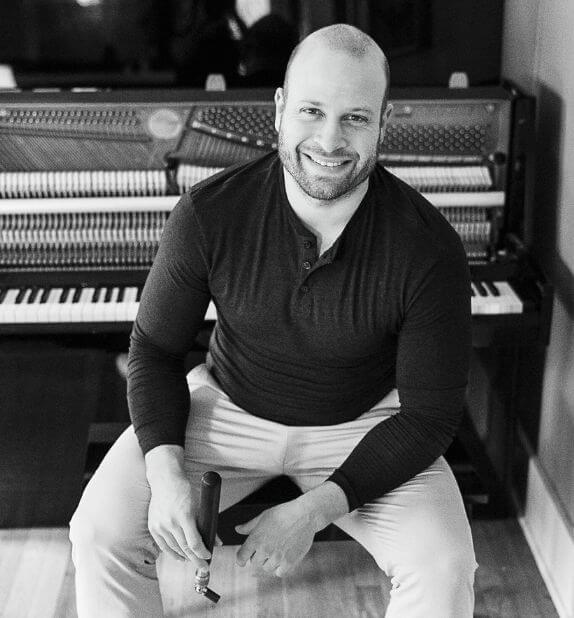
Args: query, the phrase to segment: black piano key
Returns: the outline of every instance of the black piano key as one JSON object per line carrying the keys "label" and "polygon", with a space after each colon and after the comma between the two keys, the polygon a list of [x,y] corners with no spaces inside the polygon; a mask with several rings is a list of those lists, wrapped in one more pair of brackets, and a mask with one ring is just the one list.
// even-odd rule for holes
{"label": "black piano key", "polygon": [[117,302],[123,302],[125,293],[125,287],[121,287],[120,289],[119,287],[119,294],[118,292]]}
{"label": "black piano key", "polygon": [[491,293],[492,295],[497,297],[500,296],[500,292],[494,283],[490,281],[485,281],[485,284],[488,289]]}
{"label": "black piano key", "polygon": [[1,288],[0,291],[0,304],[3,302],[8,290],[7,288]]}
{"label": "black piano key", "polygon": [[71,288],[67,287],[65,287],[60,297],[59,301],[60,305],[66,303],[71,291]]}
{"label": "black piano key", "polygon": [[105,292],[104,302],[108,303],[109,302],[110,302],[113,289],[112,287],[108,287],[107,289],[106,287],[106,294]]}
{"label": "black piano key", "polygon": [[484,297],[488,296],[488,293],[486,289],[480,281],[475,281],[473,282],[477,289],[479,294]]}
{"label": "black piano key", "polygon": [[76,288],[72,299],[72,303],[76,303],[79,301],[82,291],[83,288],[79,287],[77,288]]}
{"label": "black piano key", "polygon": [[136,302],[140,302],[143,289],[143,287],[138,287],[136,299]]}
{"label": "black piano key", "polygon": [[40,292],[40,288],[36,287],[33,287],[30,295],[27,302],[31,304],[35,303],[38,297]]}
{"label": "black piano key", "polygon": [[29,288],[20,288],[15,300],[15,303],[18,304],[22,303],[23,300],[25,295]]}
{"label": "black piano key", "polygon": [[46,303],[47,300],[51,290],[49,289],[51,288],[46,288],[42,290],[42,293],[40,299],[40,303],[42,304]]}
{"label": "black piano key", "polygon": [[102,296],[103,288],[100,286],[96,288],[91,302],[98,303],[100,299],[101,294]]}
{"label": "black piano key", "polygon": [[471,284],[470,289],[471,295],[473,298],[476,294],[474,289]]}

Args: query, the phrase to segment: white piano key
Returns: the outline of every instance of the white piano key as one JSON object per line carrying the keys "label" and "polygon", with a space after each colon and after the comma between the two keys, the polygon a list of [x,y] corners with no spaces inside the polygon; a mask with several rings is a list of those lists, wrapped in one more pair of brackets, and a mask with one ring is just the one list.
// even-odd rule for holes
{"label": "white piano key", "polygon": [[112,307],[110,315],[110,321],[117,322],[124,322],[124,309],[119,299],[122,289],[121,287],[114,287],[112,291],[112,297],[110,302],[112,303]]}
{"label": "white piano key", "polygon": [[119,287],[113,287],[111,293],[109,301],[104,303],[101,314],[101,320],[104,322],[116,322],[117,300],[120,289]]}
{"label": "white piano key", "polygon": [[15,288],[10,288],[7,292],[1,305],[0,306],[0,315],[3,323],[14,323],[15,319],[16,304],[15,303],[17,297],[19,293],[19,289]]}
{"label": "white piano key", "polygon": [[[114,314],[114,320],[117,322],[123,322],[127,321],[126,309],[125,298],[125,288],[119,288],[118,294],[118,298],[116,300],[116,308]],[[120,301],[119,297],[122,293],[123,292],[122,298]]]}
{"label": "white piano key", "polygon": [[32,292],[32,288],[27,288],[22,299],[19,303],[15,303],[14,314],[14,322],[19,323],[25,323],[30,321],[30,311],[29,306],[27,302]]}
{"label": "white piano key", "polygon": [[131,286],[126,288],[124,295],[124,321],[131,322],[135,320],[139,306],[139,304],[137,301],[138,292],[138,288],[134,286]]}
{"label": "white piano key", "polygon": [[73,302],[73,298],[76,292],[77,288],[73,287],[68,290],[68,293],[65,302],[61,302],[59,305],[59,312],[58,310],[59,317],[58,321],[63,323],[70,322],[72,313]]}
{"label": "white piano key", "polygon": [[44,308],[37,312],[37,322],[46,322],[53,323],[61,321],[61,305],[60,300],[65,289],[60,287],[58,288],[53,288],[49,294],[46,302],[44,305],[40,304],[39,307]]}
{"label": "white piano key", "polygon": [[37,306],[36,310],[35,321],[40,322],[57,322],[59,318],[58,311],[58,306],[57,304],[60,297],[59,288],[52,288],[49,292],[45,302],[41,303],[33,303]]}
{"label": "white piano key", "polygon": [[524,308],[523,303],[511,286],[510,284],[504,281],[494,282],[504,300],[504,313],[509,313],[513,314],[518,313],[522,313]]}
{"label": "white piano key", "polygon": [[105,321],[103,317],[106,311],[105,308],[105,303],[104,301],[109,289],[106,287],[102,287],[99,295],[98,302],[94,303],[93,310],[93,317],[95,322]]}
{"label": "white piano key", "polygon": [[81,322],[94,322],[94,305],[93,298],[95,294],[96,289],[92,287],[88,288],[85,288],[83,292],[83,301],[80,297],[80,301],[83,305],[81,309]]}
{"label": "white piano key", "polygon": [[500,304],[498,298],[488,293],[488,289],[486,295],[482,294],[476,282],[472,282],[472,286],[475,292],[475,296],[472,299],[476,308],[475,314],[495,314],[500,313]]}
{"label": "white piano key", "polygon": [[87,302],[89,291],[86,287],[81,290],[79,298],[77,302],[71,304],[70,311],[70,322],[82,322],[82,317],[84,309],[83,305]]}

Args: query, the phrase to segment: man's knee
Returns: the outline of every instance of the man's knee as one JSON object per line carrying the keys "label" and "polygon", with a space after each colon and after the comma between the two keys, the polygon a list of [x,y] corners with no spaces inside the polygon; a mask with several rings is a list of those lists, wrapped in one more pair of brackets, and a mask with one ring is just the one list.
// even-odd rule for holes
{"label": "man's knee", "polygon": [[466,580],[474,577],[474,573],[477,566],[473,549],[465,544],[459,546],[446,548],[437,554],[433,551],[433,558],[423,563],[430,573],[444,581],[452,581],[458,579],[462,579]]}
{"label": "man's knee", "polygon": [[439,585],[450,582],[467,582],[473,580],[476,567],[475,553],[470,539],[459,540],[442,538],[436,542],[432,539],[412,544],[403,552],[401,568],[404,572],[416,573],[419,579],[427,580]]}
{"label": "man's knee", "polygon": [[114,522],[105,517],[100,517],[98,513],[94,513],[81,502],[70,521],[70,526],[69,537],[72,544],[73,552],[76,553],[85,549],[91,552],[103,550],[110,548],[116,547],[121,543],[122,535],[115,528]]}
{"label": "man's knee", "polygon": [[159,551],[147,529],[143,534],[134,534],[130,526],[125,526],[113,517],[99,516],[81,505],[74,514],[70,522],[69,536],[72,546],[72,558],[77,568],[86,565],[97,565],[105,570],[120,563],[127,565],[139,572],[147,574],[149,569],[154,570]]}

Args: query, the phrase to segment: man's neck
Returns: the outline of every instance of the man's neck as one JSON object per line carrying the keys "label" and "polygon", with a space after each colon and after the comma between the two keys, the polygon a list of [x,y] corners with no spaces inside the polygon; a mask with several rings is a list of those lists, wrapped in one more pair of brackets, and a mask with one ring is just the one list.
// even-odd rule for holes
{"label": "man's neck", "polygon": [[319,244],[319,253],[326,251],[341,233],[352,216],[359,206],[368,188],[368,178],[352,191],[338,198],[331,200],[322,200],[313,198],[304,192],[288,171],[284,169],[285,187],[288,201],[296,214],[305,226],[317,236]]}

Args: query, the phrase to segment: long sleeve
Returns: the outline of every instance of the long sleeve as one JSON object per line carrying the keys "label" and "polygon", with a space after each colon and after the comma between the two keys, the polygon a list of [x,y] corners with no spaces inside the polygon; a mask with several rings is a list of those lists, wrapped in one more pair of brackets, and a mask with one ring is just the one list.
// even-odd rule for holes
{"label": "long sleeve", "polygon": [[456,256],[438,262],[417,282],[399,335],[396,368],[396,380],[401,406],[400,413],[380,423],[365,436],[330,479],[340,485],[347,495],[351,510],[399,486],[433,463],[436,458],[443,454],[455,435],[461,419],[468,373],[471,337],[470,288],[466,259],[462,250]]}
{"label": "long sleeve", "polygon": [[161,443],[183,444],[185,427],[189,411],[189,395],[185,377],[185,359],[203,322],[210,297],[206,263],[202,245],[202,234],[196,219],[190,196],[184,196],[170,215],[165,227],[158,252],[145,284],[137,317],[132,330],[128,360],[128,400],[130,415],[137,436],[144,453]]}

